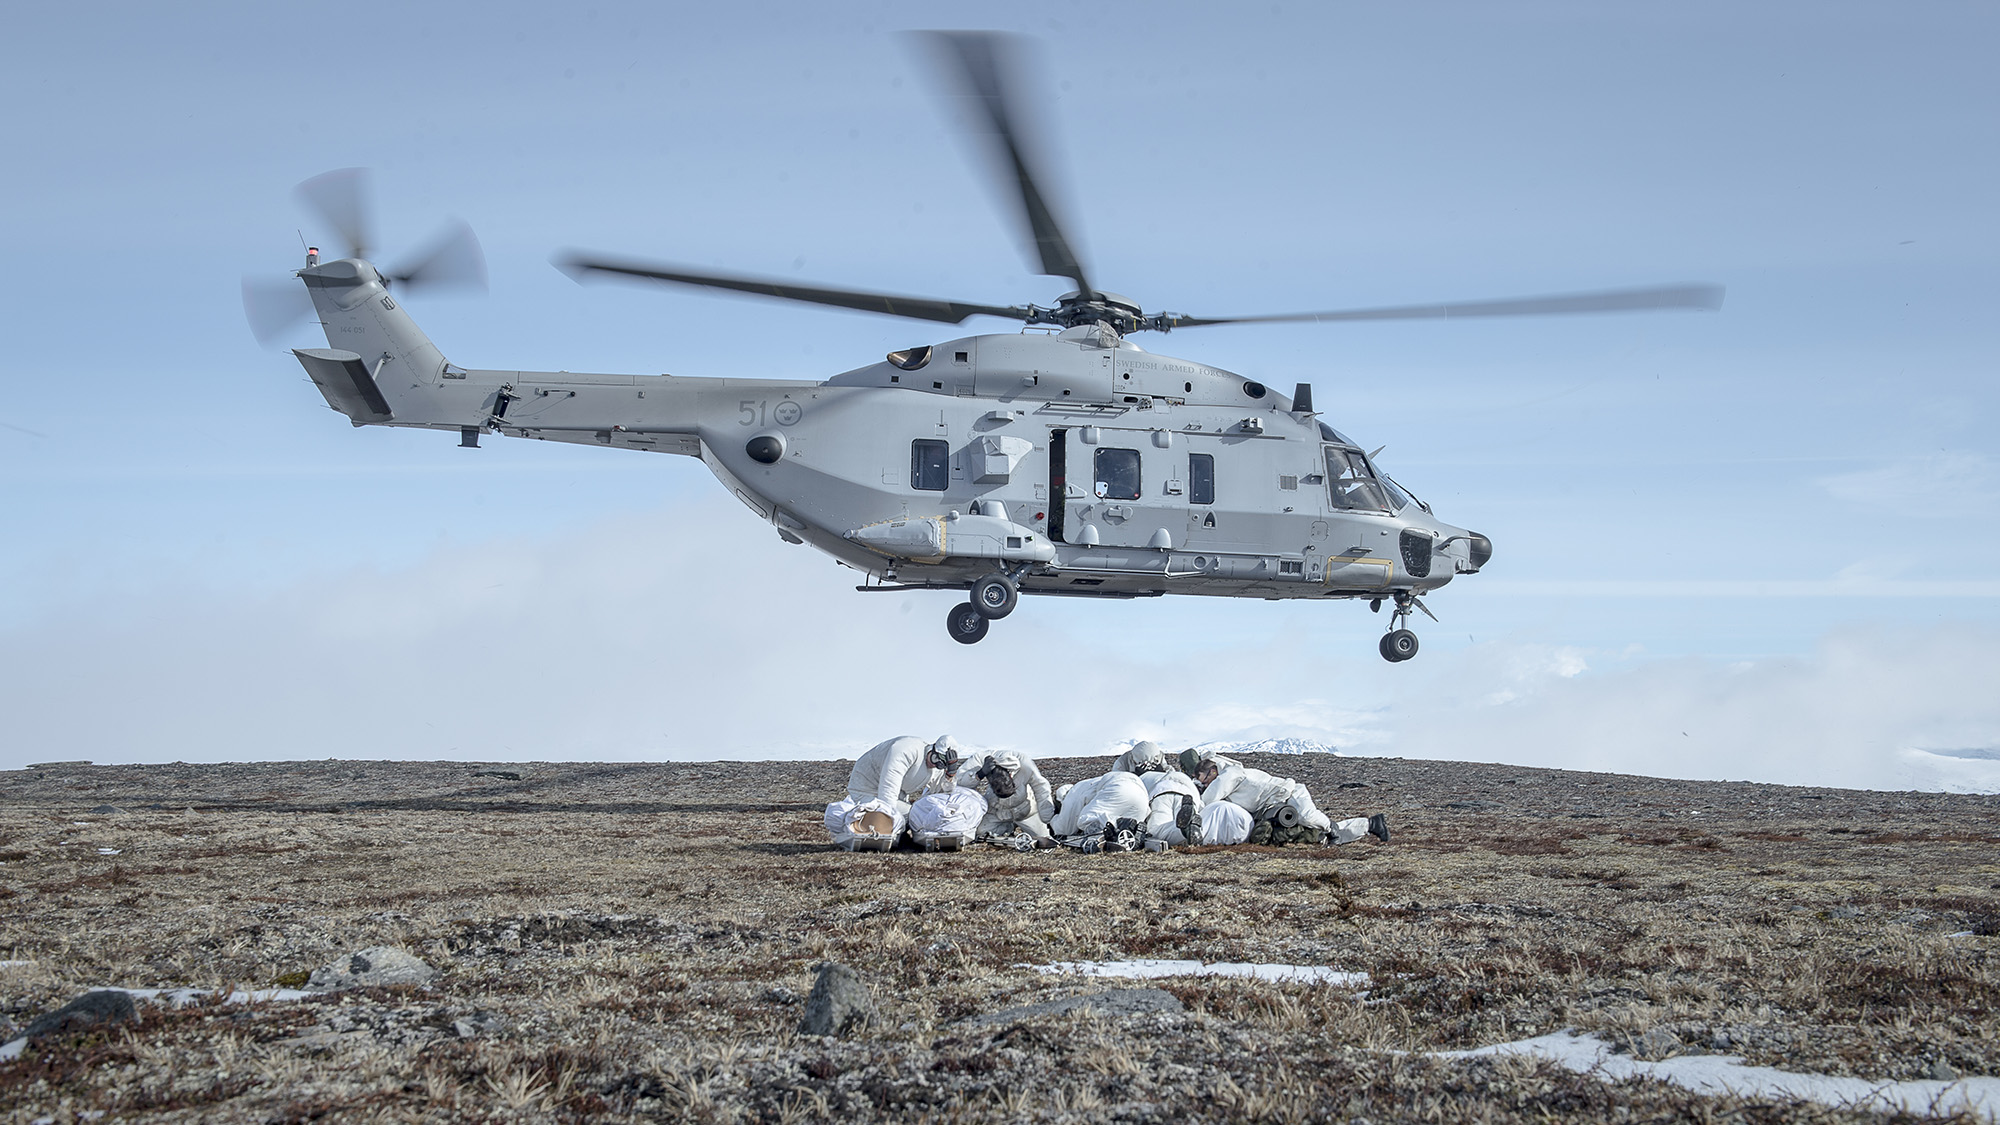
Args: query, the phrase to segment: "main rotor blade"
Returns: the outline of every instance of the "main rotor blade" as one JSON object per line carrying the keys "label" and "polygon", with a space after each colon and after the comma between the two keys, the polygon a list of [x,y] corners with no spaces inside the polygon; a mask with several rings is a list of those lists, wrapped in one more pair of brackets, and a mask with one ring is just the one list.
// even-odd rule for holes
{"label": "main rotor blade", "polygon": [[1026,308],[997,306],[840,289],[822,288],[739,275],[698,273],[671,266],[613,260],[572,253],[553,259],[558,268],[580,282],[593,275],[615,275],[752,294],[767,297],[861,310],[908,318],[955,324],[977,314],[1025,320],[1031,315]]}
{"label": "main rotor blade", "polygon": [[1725,289],[1716,285],[1692,284],[1673,286],[1594,291],[1570,294],[1452,303],[1274,315],[1212,318],[1169,315],[1163,318],[1168,328],[1192,327],[1241,323],[1310,322],[1550,315],[1671,309],[1716,310],[1722,306]]}
{"label": "main rotor blade", "polygon": [[247,321],[258,342],[268,347],[294,324],[314,313],[312,300],[303,282],[295,278],[280,279],[244,277],[242,284],[242,296]]}
{"label": "main rotor blade", "polygon": [[1044,170],[1038,175],[1037,163],[1046,161],[1046,147],[1034,143],[1027,116],[1020,111],[1020,39],[999,33],[971,31],[918,32],[949,85],[965,98],[969,123],[989,140],[1007,196],[1018,199],[1024,231],[1044,274],[1071,278],[1085,298],[1095,294],[1077,254],[1063,233],[1048,196],[1040,185],[1052,182]]}
{"label": "main rotor blade", "polygon": [[363,168],[347,168],[324,173],[302,182],[295,189],[298,195],[320,213],[345,242],[351,257],[365,259],[372,245],[371,226],[367,201],[367,170]]}
{"label": "main rotor blade", "polygon": [[456,220],[429,250],[410,264],[389,275],[392,280],[413,287],[487,289],[487,273],[483,252],[469,224]]}

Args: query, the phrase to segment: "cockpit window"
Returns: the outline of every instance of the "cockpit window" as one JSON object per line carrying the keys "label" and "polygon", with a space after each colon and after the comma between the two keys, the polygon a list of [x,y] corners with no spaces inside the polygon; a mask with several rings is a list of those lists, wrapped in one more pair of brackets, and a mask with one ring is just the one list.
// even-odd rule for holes
{"label": "cockpit window", "polygon": [[1399,512],[1411,503],[1413,498],[1392,479],[1384,475],[1379,478],[1388,498],[1392,511]]}
{"label": "cockpit window", "polygon": [[1412,502],[1426,513],[1432,512],[1430,506],[1389,477],[1383,474],[1380,478],[1388,491],[1396,512]]}
{"label": "cockpit window", "polygon": [[1347,510],[1389,511],[1389,505],[1382,483],[1361,453],[1327,446],[1325,450],[1330,501],[1334,507]]}

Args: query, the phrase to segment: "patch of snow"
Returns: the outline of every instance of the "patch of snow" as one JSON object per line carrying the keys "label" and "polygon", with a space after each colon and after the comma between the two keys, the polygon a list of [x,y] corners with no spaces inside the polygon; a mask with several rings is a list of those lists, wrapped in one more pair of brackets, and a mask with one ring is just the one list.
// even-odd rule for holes
{"label": "patch of snow", "polygon": [[32,960],[0,960],[0,969],[5,969],[21,967],[33,965],[37,963]]}
{"label": "patch of snow", "polygon": [[1459,1058],[1502,1055],[1526,1055],[1551,1061],[1573,1071],[1612,1080],[1640,1077],[1665,1081],[1700,1094],[1790,1099],[1879,1112],[1902,1112],[1923,1115],[1971,1114],[1989,1121],[2000,1120],[2000,1078],[1974,1077],[1955,1080],[1887,1081],[1784,1071],[1768,1067],[1746,1066],[1739,1055],[1692,1055],[1651,1062],[1613,1053],[1602,1039],[1565,1030],[1536,1038],[1461,1051],[1430,1052],[1432,1058]]}
{"label": "patch of snow", "polygon": [[[89,990],[123,992],[134,999],[166,1004],[176,1008],[189,1006],[210,997],[219,997],[219,1002],[226,1004],[261,1003],[275,1001],[296,1001],[314,997],[322,994],[294,989],[233,990],[225,995],[218,990],[195,988],[161,989],[138,989],[113,987]],[[16,1059],[23,1053],[28,1040],[21,1038],[0,1045],[0,1062]],[[0,962],[0,967],[33,964],[27,961]]]}
{"label": "patch of snow", "polygon": [[117,849],[105,847],[96,848],[97,854],[107,856],[121,854],[121,849]]}
{"label": "patch of snow", "polygon": [[1252,963],[1205,963],[1194,960],[1141,959],[1111,962],[1060,962],[1032,967],[1044,974],[1072,973],[1085,976],[1148,979],[1178,976],[1216,976],[1243,977],[1280,982],[1319,983],[1345,987],[1368,985],[1370,977],[1366,972],[1345,972],[1321,966],[1306,966]]}
{"label": "patch of snow", "polygon": [[1279,737],[1245,741],[1214,741],[1200,744],[1194,748],[1199,752],[1206,751],[1228,755],[1247,753],[1267,753],[1290,754],[1319,753],[1338,754],[1339,750],[1334,744],[1307,738]]}
{"label": "patch of snow", "polygon": [[234,990],[223,996],[219,990],[196,988],[158,989],[138,989],[109,986],[101,990],[123,992],[135,999],[164,1003],[176,1008],[189,1006],[209,997],[219,997],[219,1002],[229,1004],[261,1003],[275,1001],[296,1001],[320,995],[314,992],[292,989]]}
{"label": "patch of snow", "polygon": [[1983,794],[2000,792],[2000,756],[1989,750],[1930,750],[1906,747],[1901,753],[1907,777],[1924,788],[1960,793]]}
{"label": "patch of snow", "polygon": [[1977,761],[2000,761],[2000,751],[1992,748],[1978,748],[1944,749],[1918,747],[1917,751],[1936,756]]}

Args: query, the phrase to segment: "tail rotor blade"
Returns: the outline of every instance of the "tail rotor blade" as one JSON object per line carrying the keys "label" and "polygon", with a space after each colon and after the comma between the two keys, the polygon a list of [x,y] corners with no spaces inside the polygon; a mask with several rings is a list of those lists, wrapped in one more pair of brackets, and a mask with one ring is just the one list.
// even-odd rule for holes
{"label": "tail rotor blade", "polygon": [[351,257],[365,259],[372,244],[372,228],[367,201],[367,169],[347,168],[320,174],[297,185],[297,194],[318,212],[346,243]]}
{"label": "tail rotor blade", "polygon": [[487,286],[486,264],[482,249],[469,224],[456,220],[428,251],[407,265],[389,275],[391,279],[414,288],[457,288],[484,291]]}
{"label": "tail rotor blade", "polygon": [[270,346],[292,326],[312,315],[314,311],[310,296],[303,284],[295,278],[282,280],[245,277],[242,284],[242,296],[246,318],[253,333],[261,345]]}

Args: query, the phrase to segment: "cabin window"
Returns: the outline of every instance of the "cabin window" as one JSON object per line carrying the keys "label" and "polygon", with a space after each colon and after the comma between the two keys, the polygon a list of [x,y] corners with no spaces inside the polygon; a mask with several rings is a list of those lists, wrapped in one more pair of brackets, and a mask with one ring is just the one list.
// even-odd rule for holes
{"label": "cabin window", "polygon": [[1190,503],[1206,505],[1215,503],[1215,480],[1214,457],[1209,454],[1189,454]]}
{"label": "cabin window", "polygon": [[947,486],[949,453],[948,443],[942,440],[918,439],[911,442],[911,487],[916,490],[945,491]]}
{"label": "cabin window", "polygon": [[1140,498],[1141,486],[1140,455],[1137,449],[1100,448],[1095,453],[1095,494],[1098,498],[1133,500]]}

